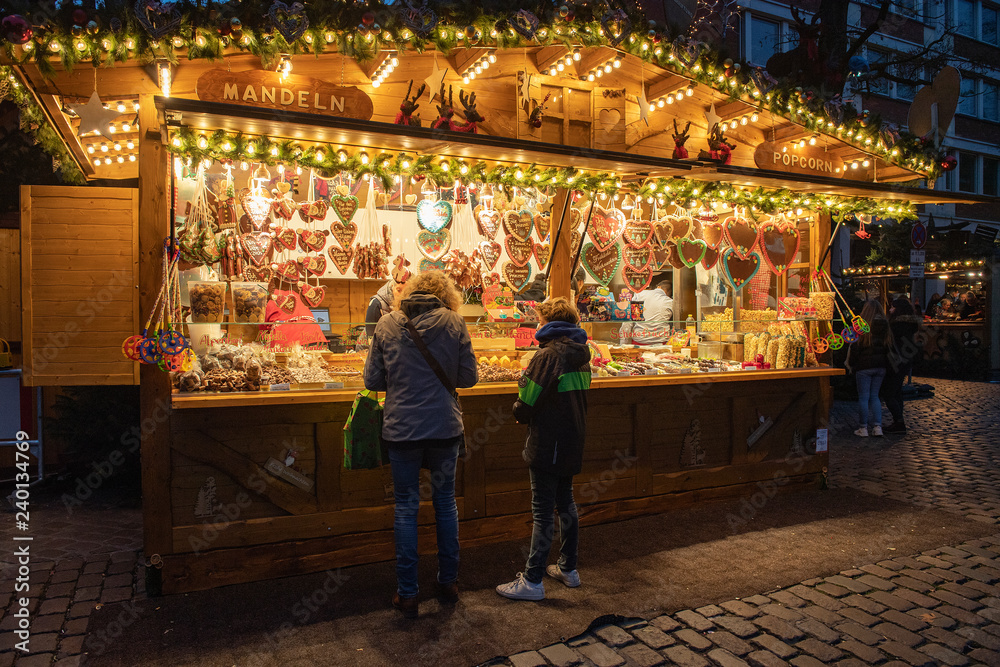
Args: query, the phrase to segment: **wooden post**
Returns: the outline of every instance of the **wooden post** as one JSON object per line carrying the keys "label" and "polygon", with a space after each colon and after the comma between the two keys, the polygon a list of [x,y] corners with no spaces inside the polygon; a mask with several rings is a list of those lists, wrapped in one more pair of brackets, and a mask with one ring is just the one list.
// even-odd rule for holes
{"label": "wooden post", "polygon": [[[570,298],[570,291],[572,283],[572,269],[573,253],[575,249],[571,248],[572,226],[571,205],[565,207],[565,215],[560,219],[556,219],[563,211],[566,198],[572,196],[571,191],[562,189],[557,191],[553,201],[551,210],[553,216],[551,226],[553,241],[558,235],[558,243],[552,247],[550,263],[548,269],[549,296]],[[562,231],[559,235],[555,233],[561,226]]]}
{"label": "wooden post", "polygon": [[[163,242],[169,233],[169,212],[168,155],[161,135],[162,119],[155,106],[153,95],[140,95],[138,159],[139,175],[139,284],[141,318],[148,317],[154,304],[161,283]],[[168,375],[154,366],[142,365],[140,373],[140,396],[144,542],[144,553],[149,557],[171,553],[172,515],[170,497],[170,434],[169,421],[171,390]],[[147,589],[156,594],[159,589],[159,569],[147,567]]]}

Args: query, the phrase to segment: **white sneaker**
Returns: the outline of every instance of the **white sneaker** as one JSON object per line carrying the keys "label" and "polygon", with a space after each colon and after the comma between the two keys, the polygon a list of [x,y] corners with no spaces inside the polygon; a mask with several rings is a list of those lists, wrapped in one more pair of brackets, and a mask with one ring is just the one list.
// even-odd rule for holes
{"label": "white sneaker", "polygon": [[547,566],[546,572],[549,576],[562,582],[565,586],[573,588],[582,585],[578,571],[574,570],[567,572],[562,571],[558,565],[553,564]]}
{"label": "white sneaker", "polygon": [[873,427],[871,435],[875,437],[882,437],[883,435],[883,431],[881,425],[877,425]]}
{"label": "white sneaker", "polygon": [[523,573],[519,573],[513,582],[496,586],[497,593],[506,598],[517,600],[530,600],[535,601],[545,599],[544,583],[540,582],[536,584],[525,579]]}
{"label": "white sneaker", "polygon": [[[853,432],[855,435],[864,438],[869,437],[869,433],[866,426],[863,426]],[[879,435],[881,435],[881,431],[879,431]]]}

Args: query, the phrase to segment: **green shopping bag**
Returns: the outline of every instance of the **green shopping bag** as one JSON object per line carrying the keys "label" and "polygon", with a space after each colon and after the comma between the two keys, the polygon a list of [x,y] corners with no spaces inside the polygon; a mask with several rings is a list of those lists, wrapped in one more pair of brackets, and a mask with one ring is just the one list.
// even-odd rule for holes
{"label": "green shopping bag", "polygon": [[384,456],[381,436],[383,419],[384,399],[379,400],[376,392],[364,390],[358,392],[344,428],[344,469],[355,470],[377,468],[387,461],[387,456]]}

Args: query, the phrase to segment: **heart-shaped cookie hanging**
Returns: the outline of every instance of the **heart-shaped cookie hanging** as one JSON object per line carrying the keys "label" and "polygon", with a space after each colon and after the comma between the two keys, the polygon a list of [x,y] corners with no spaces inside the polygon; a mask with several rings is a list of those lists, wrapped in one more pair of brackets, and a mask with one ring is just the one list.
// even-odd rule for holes
{"label": "heart-shaped cookie hanging", "polygon": [[300,296],[305,304],[312,308],[318,307],[322,302],[325,295],[325,288],[321,286],[314,286],[304,282],[298,282]]}
{"label": "heart-shaped cookie hanging", "polygon": [[624,214],[619,209],[605,209],[601,207],[595,206],[588,230],[588,234],[591,241],[599,251],[603,252],[615,245],[624,232],[626,221]]}
{"label": "heart-shaped cookie hanging", "polygon": [[250,282],[254,282],[269,283],[273,275],[271,268],[267,266],[257,266],[249,265],[244,267],[243,276],[244,280]]}
{"label": "heart-shaped cookie hanging", "polygon": [[324,220],[330,207],[329,203],[323,199],[309,202],[303,202],[299,207],[300,217],[304,220],[308,220],[317,221]]}
{"label": "heart-shaped cookie hanging", "polygon": [[299,261],[304,271],[313,276],[319,276],[325,274],[327,263],[325,256],[321,255],[310,255],[302,258]]}
{"label": "heart-shaped cookie hanging", "polygon": [[350,248],[358,234],[358,226],[353,222],[345,224],[340,222],[333,222],[330,227],[331,233],[341,248],[346,249]]}
{"label": "heart-shaped cookie hanging", "polygon": [[531,277],[532,272],[532,268],[530,264],[518,265],[512,262],[504,262],[502,272],[505,280],[509,287],[516,292],[521,292],[527,285]]}
{"label": "heart-shaped cookie hanging", "polygon": [[581,246],[582,238],[580,231],[574,230],[571,233],[571,252],[575,254]]}
{"label": "heart-shaped cookie hanging", "polygon": [[282,262],[273,264],[272,268],[275,274],[279,276],[282,281],[293,284],[298,281],[300,274],[300,269],[298,263],[293,260],[289,260]]}
{"label": "heart-shaped cookie hanging", "polygon": [[531,234],[534,222],[534,218],[531,212],[526,210],[508,210],[504,212],[502,219],[504,229],[509,236],[513,236],[523,241],[527,241]]}
{"label": "heart-shaped cookie hanging", "polygon": [[356,196],[336,194],[330,198],[330,204],[340,222],[346,225],[349,223],[359,208],[359,200]]}
{"label": "heart-shaped cookie hanging", "polygon": [[240,242],[242,247],[252,263],[256,266],[262,266],[268,259],[272,249],[272,238],[270,234],[266,232],[251,232],[240,236]]}
{"label": "heart-shaped cookie hanging", "polygon": [[622,276],[628,288],[634,292],[639,292],[648,288],[652,280],[653,272],[652,266],[647,266],[639,268],[635,268],[626,264],[622,270]]}
{"label": "heart-shaped cookie hanging", "polygon": [[663,218],[663,220],[656,222],[653,226],[655,237],[661,245],[672,240],[673,226],[669,220]]}
{"label": "heart-shaped cookie hanging", "polygon": [[551,256],[551,247],[550,242],[547,240],[543,242],[535,242],[533,248],[535,258],[540,270],[544,270],[548,264]]}
{"label": "heart-shaped cookie hanging", "polygon": [[300,247],[306,252],[322,252],[326,245],[327,239],[327,233],[324,231],[313,230],[300,228],[296,230],[299,236]]}
{"label": "heart-shaped cookie hanging", "polygon": [[694,268],[704,257],[708,248],[705,240],[681,238],[676,241],[677,250],[681,261],[684,266],[688,268]]}
{"label": "heart-shaped cookie hanging", "polygon": [[352,261],[354,252],[353,248],[344,249],[331,245],[328,250],[328,254],[334,265],[342,275],[346,273]]}
{"label": "heart-shaped cookie hanging", "polygon": [[663,247],[667,254],[667,263],[674,268],[681,269],[686,267],[681,259],[679,251],[675,242],[672,241],[665,243]]}
{"label": "heart-shaped cookie hanging", "polygon": [[253,195],[249,188],[242,188],[239,193],[239,202],[245,213],[252,223],[254,230],[260,230],[264,225],[268,218],[271,208],[271,200],[266,197]]}
{"label": "heart-shaped cookie hanging", "polygon": [[543,212],[534,215],[534,229],[540,241],[544,241],[549,235],[551,219],[551,215],[550,212]]}
{"label": "heart-shaped cookie hanging", "polygon": [[495,238],[500,225],[501,212],[495,209],[481,209],[477,215],[477,220],[479,229],[481,235],[492,241]]}
{"label": "heart-shaped cookie hanging", "polygon": [[751,253],[757,242],[758,234],[747,219],[738,217],[728,217],[723,226],[726,239],[729,245],[739,257],[745,259]]}
{"label": "heart-shaped cookie hanging", "polygon": [[447,268],[447,264],[445,261],[441,260],[434,261],[423,257],[418,264],[418,271],[421,273],[432,270],[445,271]]}
{"label": "heart-shaped cookie hanging", "polygon": [[669,259],[670,253],[661,246],[653,249],[653,253],[652,266],[656,271],[660,271],[670,267]]}
{"label": "heart-shaped cookie hanging", "polygon": [[494,285],[498,285],[500,282],[500,277],[499,273],[495,272],[485,273],[485,272],[481,274],[481,278],[484,289],[488,288]]}
{"label": "heart-shaped cookie hanging", "polygon": [[509,259],[517,266],[523,266],[528,263],[533,253],[533,242],[529,239],[522,239],[513,235],[509,235],[505,238],[504,245]]}
{"label": "heart-shaped cookie hanging", "polygon": [[646,268],[651,263],[653,254],[650,246],[646,245],[638,248],[627,245],[623,251],[623,259],[626,266],[637,270]]}
{"label": "heart-shaped cookie hanging", "polygon": [[295,294],[291,293],[279,295],[275,296],[275,302],[278,308],[287,314],[293,313],[297,306],[297,302]]}
{"label": "heart-shaped cookie hanging", "polygon": [[420,201],[417,205],[417,221],[421,228],[434,233],[438,232],[448,226],[452,220],[453,210],[450,202],[444,201],[433,201],[425,199]]}
{"label": "heart-shaped cookie hanging", "polygon": [[793,261],[798,253],[800,242],[800,234],[796,226],[791,224],[780,224],[770,221],[762,224],[758,231],[758,243],[764,259],[772,273],[779,275],[785,272]]}
{"label": "heart-shaped cookie hanging", "polygon": [[295,202],[289,199],[282,197],[271,200],[271,210],[275,218],[289,221],[295,213]]}
{"label": "heart-shaped cookie hanging", "polygon": [[423,255],[432,261],[438,261],[447,254],[451,245],[451,235],[447,229],[443,229],[437,233],[424,230],[420,230],[417,235],[417,242],[418,248]]}
{"label": "heart-shaped cookie hanging", "polygon": [[502,252],[502,246],[497,242],[490,240],[483,240],[478,246],[479,254],[484,266],[488,271],[492,271],[495,267],[499,259]]}
{"label": "heart-shaped cookie hanging", "polygon": [[580,209],[571,206],[570,211],[570,228],[574,230],[578,229],[583,217],[583,215]]}
{"label": "heart-shaped cookie hanging", "polygon": [[282,248],[288,250],[295,250],[297,243],[297,236],[294,230],[288,227],[279,226],[274,232],[274,242],[277,250],[281,250]]}
{"label": "heart-shaped cookie hanging", "polygon": [[609,285],[619,271],[622,263],[622,255],[621,248],[616,245],[612,245],[603,251],[591,242],[584,246],[581,258],[582,263],[587,272],[599,283],[605,287]]}
{"label": "heart-shaped cookie hanging", "polygon": [[680,238],[685,238],[690,236],[693,228],[693,221],[691,217],[687,216],[666,216],[671,225],[671,240],[675,241]]}
{"label": "heart-shaped cookie hanging", "polygon": [[627,221],[623,236],[626,244],[632,247],[637,248],[648,246],[652,239],[654,232],[653,224],[649,221],[632,219]]}
{"label": "heart-shaped cookie hanging", "polygon": [[709,248],[717,250],[724,236],[723,225],[721,222],[702,222],[702,239],[705,241]]}
{"label": "heart-shaped cookie hanging", "polygon": [[707,270],[712,269],[717,263],[721,253],[718,248],[707,247],[701,262],[702,266]]}
{"label": "heart-shaped cookie hanging", "polygon": [[728,248],[723,251],[721,258],[721,265],[726,278],[736,291],[740,291],[756,274],[760,267],[761,261],[760,255],[754,252],[749,253],[744,259],[732,248]]}

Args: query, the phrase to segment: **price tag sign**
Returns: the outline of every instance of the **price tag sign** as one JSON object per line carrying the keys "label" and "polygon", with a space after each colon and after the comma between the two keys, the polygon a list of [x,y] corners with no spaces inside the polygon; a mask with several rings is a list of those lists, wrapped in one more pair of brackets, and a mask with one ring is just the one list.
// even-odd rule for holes
{"label": "price tag sign", "polygon": [[274,384],[270,385],[270,391],[290,391],[290,383],[284,383],[282,384]]}
{"label": "price tag sign", "polygon": [[343,382],[327,382],[323,385],[325,390],[336,389],[342,389],[344,386]]}
{"label": "price tag sign", "polygon": [[828,452],[828,429],[817,429],[816,434],[816,453]]}

